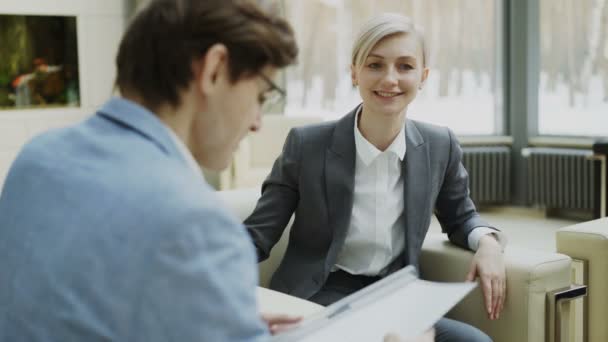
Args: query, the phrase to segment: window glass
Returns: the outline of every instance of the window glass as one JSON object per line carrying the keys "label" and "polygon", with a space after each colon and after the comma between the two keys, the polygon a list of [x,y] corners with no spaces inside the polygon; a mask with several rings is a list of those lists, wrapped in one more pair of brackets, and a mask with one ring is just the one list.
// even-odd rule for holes
{"label": "window glass", "polygon": [[540,0],[540,37],[541,41],[539,99],[539,133],[547,135],[596,136],[608,136],[608,0]]}
{"label": "window glass", "polygon": [[397,12],[410,17],[420,26],[424,28],[426,41],[430,54],[430,75],[423,90],[408,109],[408,117],[420,120],[449,126],[459,134],[487,134],[502,133],[502,84],[501,61],[501,1],[475,0],[446,1],[440,0],[311,0],[307,1],[283,1],[282,5],[289,21],[293,24],[301,51],[298,65],[289,69],[284,77],[288,93],[285,114],[293,116],[321,116],[334,119],[342,116],[361,102],[358,91],[351,86],[350,67],[351,49],[355,34],[365,21],[374,15],[384,12]]}

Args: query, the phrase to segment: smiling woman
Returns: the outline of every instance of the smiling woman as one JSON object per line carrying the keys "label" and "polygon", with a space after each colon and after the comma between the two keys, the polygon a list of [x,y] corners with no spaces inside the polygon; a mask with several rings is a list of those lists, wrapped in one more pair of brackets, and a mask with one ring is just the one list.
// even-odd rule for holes
{"label": "smiling woman", "polygon": [[[417,267],[422,244],[429,227],[431,214],[435,213],[451,243],[476,252],[467,275],[461,275],[471,281],[480,276],[486,305],[478,309],[486,311],[489,319],[497,319],[504,303],[506,281],[500,243],[505,241],[499,232],[480,218],[469,195],[468,176],[461,162],[462,152],[453,132],[446,128],[409,119],[409,108],[429,75],[425,60],[425,45],[421,35],[410,19],[398,14],[381,14],[363,25],[355,41],[352,53],[351,80],[364,101],[338,120],[292,129],[272,170],[262,186],[262,195],[253,213],[245,221],[261,261],[266,259],[294,213],[295,217],[285,255],[270,284],[270,288],[324,305],[329,305],[408,265]],[[472,326],[448,319],[441,319],[435,326],[439,341],[490,341],[487,335]]]}
{"label": "smiling woman", "polygon": [[288,94],[285,107],[285,114],[291,116],[323,116],[336,119],[362,101],[357,90],[353,89],[349,67],[351,63],[350,46],[358,30],[370,17],[386,12],[393,12],[408,16],[418,25],[423,26],[427,53],[425,64],[431,70],[427,83],[411,107],[408,114],[411,118],[450,127],[458,134],[502,134],[502,128],[502,33],[502,0],[457,0],[453,1],[431,0],[329,0],[289,1],[283,0],[286,15],[292,22],[303,52],[299,57],[298,65],[286,71],[285,84]]}
{"label": "smiling woman", "polygon": [[410,20],[397,14],[384,14],[367,23],[362,29],[358,39],[354,45],[352,56],[351,76],[354,85],[359,87],[359,92],[363,101],[362,120],[367,121],[374,116],[372,121],[383,120],[392,120],[396,123],[394,132],[390,135],[380,132],[379,136],[375,137],[379,144],[385,149],[395,137],[403,123],[408,107],[427,78],[429,71],[425,64],[426,51],[423,37],[416,29]]}

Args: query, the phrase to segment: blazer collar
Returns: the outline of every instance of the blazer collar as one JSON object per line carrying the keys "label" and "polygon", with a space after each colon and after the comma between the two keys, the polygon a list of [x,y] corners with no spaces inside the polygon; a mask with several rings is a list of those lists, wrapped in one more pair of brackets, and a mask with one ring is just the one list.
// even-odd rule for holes
{"label": "blazer collar", "polygon": [[332,140],[329,149],[336,154],[342,157],[354,157],[355,150],[354,127],[355,116],[361,105],[358,105],[357,107],[336,122]]}
{"label": "blazer collar", "polygon": [[337,121],[334,129],[333,136],[327,150],[325,157],[325,195],[327,199],[328,224],[332,233],[332,240],[325,263],[325,271],[329,272],[345,239],[352,211],[355,169],[355,159],[354,120],[358,107]]}
{"label": "blazer collar", "polygon": [[[406,137],[407,151],[404,162],[402,165],[402,172],[404,179],[404,197],[405,243],[406,246],[403,261],[405,266],[409,264],[418,266],[418,260],[421,243],[424,239],[424,235],[427,230],[423,227],[428,227],[432,213],[432,205],[426,205],[430,203],[431,183],[431,174],[429,145],[425,141],[417,126],[417,122],[409,119],[406,124]],[[417,204],[422,203],[422,206]]]}
{"label": "blazer collar", "polygon": [[118,97],[114,97],[108,101],[100,108],[96,114],[117,124],[133,131],[141,135],[152,142],[168,155],[177,156],[185,162],[184,158],[179,151],[172,138],[168,127],[152,112],[140,105],[132,101]]}
{"label": "blazer collar", "polygon": [[406,142],[407,148],[414,147],[418,147],[426,142],[418,129],[416,125],[416,121],[411,120],[406,118],[405,128],[406,136]]}
{"label": "blazer collar", "polygon": [[[330,150],[339,155],[345,157],[353,156],[356,150],[354,136],[354,126],[356,114],[360,110],[361,104],[346,115],[337,121],[330,147]],[[417,147],[424,144],[425,141],[417,127],[415,121],[406,118],[405,128],[406,149]]]}

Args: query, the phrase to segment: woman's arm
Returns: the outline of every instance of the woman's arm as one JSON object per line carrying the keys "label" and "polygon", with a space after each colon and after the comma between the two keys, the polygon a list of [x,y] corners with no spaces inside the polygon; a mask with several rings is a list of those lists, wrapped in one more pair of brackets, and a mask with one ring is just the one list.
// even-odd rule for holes
{"label": "woman's arm", "polygon": [[255,245],[260,263],[268,257],[273,246],[277,243],[295,210],[299,200],[299,192],[298,188],[301,150],[301,138],[296,127],[288,134],[281,154],[274,163],[272,170],[262,186],[262,194],[253,212],[244,222]]}

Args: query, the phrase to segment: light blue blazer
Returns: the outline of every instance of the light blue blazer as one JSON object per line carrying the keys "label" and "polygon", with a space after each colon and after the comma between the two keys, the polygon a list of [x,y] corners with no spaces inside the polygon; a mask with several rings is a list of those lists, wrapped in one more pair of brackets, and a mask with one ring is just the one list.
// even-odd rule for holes
{"label": "light blue blazer", "polygon": [[0,341],[264,341],[270,339],[257,311],[255,292],[257,269],[254,249],[242,225],[218,204],[219,200],[200,175],[190,169],[175,145],[167,129],[154,114],[127,100],[115,98],[106,103],[96,114],[78,125],[45,133],[36,137],[25,146],[11,167],[0,198]]}

